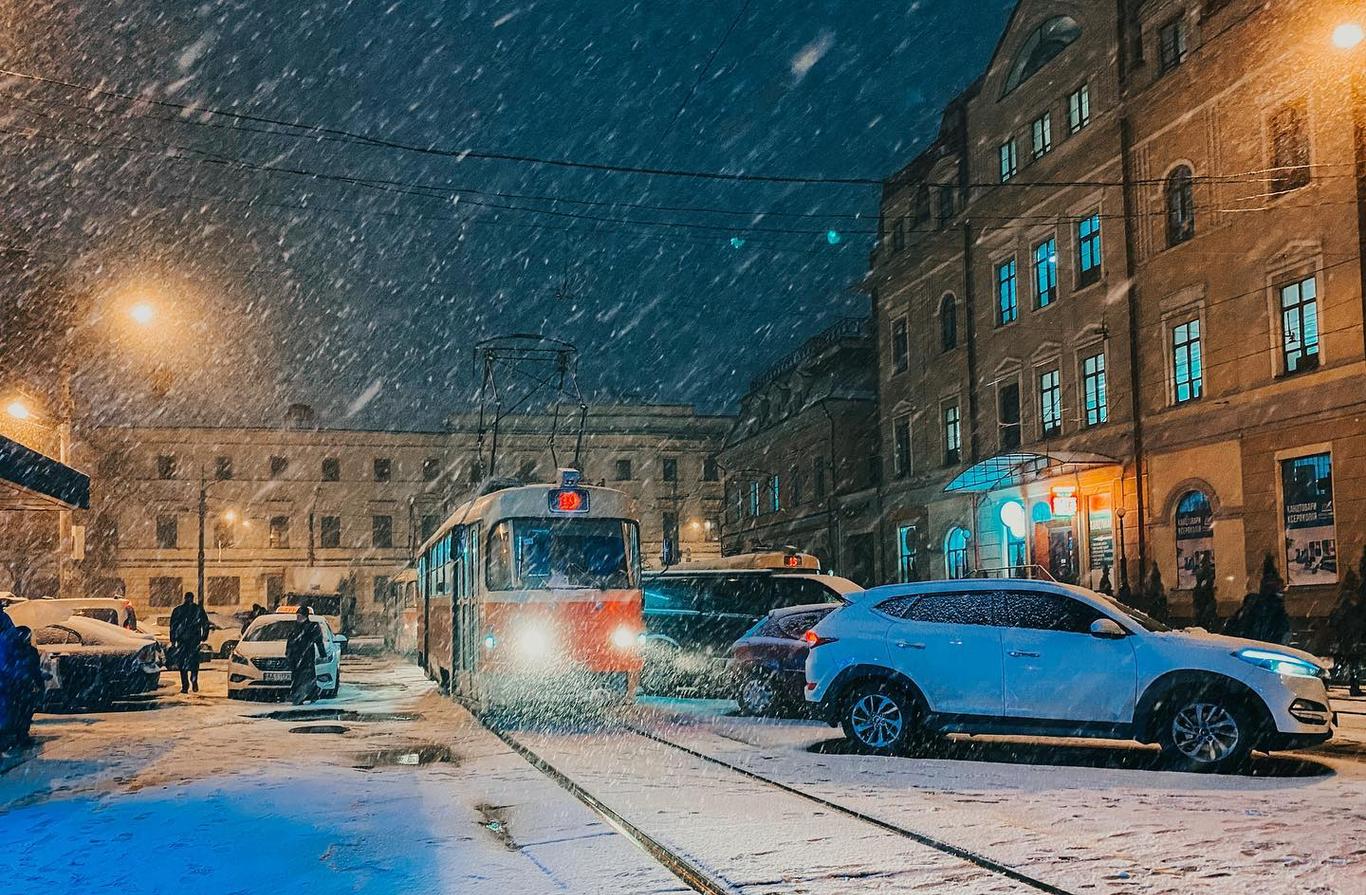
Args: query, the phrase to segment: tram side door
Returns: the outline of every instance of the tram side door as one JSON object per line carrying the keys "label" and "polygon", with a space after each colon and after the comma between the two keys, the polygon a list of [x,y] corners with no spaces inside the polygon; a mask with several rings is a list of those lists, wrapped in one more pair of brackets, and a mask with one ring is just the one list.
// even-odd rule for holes
{"label": "tram side door", "polygon": [[455,591],[455,639],[456,669],[466,672],[474,672],[478,670],[481,643],[481,617],[478,582],[479,550],[479,528],[477,524],[461,529],[456,546],[457,554],[453,584]]}

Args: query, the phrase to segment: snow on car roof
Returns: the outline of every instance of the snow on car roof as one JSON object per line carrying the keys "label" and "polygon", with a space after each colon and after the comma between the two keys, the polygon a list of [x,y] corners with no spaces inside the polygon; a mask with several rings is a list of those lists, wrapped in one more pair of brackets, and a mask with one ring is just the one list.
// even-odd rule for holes
{"label": "snow on car roof", "polygon": [[103,645],[125,645],[142,644],[148,642],[148,636],[133,633],[121,627],[91,618],[74,615],[45,627],[58,626],[68,628],[80,635],[83,641],[89,639]]}

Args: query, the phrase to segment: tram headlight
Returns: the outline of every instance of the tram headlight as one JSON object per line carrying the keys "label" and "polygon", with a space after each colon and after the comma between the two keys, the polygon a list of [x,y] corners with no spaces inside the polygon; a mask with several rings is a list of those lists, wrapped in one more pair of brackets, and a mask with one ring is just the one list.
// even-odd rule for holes
{"label": "tram headlight", "polygon": [[517,640],[518,649],[524,657],[536,659],[547,657],[551,648],[552,642],[551,632],[547,628],[536,625],[531,625],[521,629],[518,633]]}
{"label": "tram headlight", "polygon": [[484,648],[489,651],[494,650],[497,646],[497,639],[492,631],[488,631],[483,639]]}
{"label": "tram headlight", "polygon": [[627,650],[635,648],[639,645],[640,637],[639,632],[627,626],[623,625],[613,630],[611,637],[611,642],[616,649]]}

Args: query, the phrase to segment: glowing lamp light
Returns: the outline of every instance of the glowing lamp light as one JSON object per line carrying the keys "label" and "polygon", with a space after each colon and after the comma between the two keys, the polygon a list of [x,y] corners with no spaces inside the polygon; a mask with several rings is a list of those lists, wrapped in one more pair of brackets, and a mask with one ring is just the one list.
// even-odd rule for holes
{"label": "glowing lamp light", "polygon": [[6,408],[7,414],[13,418],[19,420],[27,420],[31,418],[32,414],[28,407],[21,400],[14,400],[9,403]]}
{"label": "glowing lamp light", "polygon": [[1366,31],[1360,23],[1351,22],[1338,25],[1333,31],[1332,40],[1335,46],[1341,49],[1352,49],[1361,44],[1366,37]]}
{"label": "glowing lamp light", "polygon": [[581,509],[583,505],[583,496],[579,491],[565,490],[557,493],[555,502],[557,510],[561,512],[575,512]]}
{"label": "glowing lamp light", "polygon": [[795,555],[788,555],[784,557],[783,562],[784,566],[790,568],[796,568],[800,566],[801,560],[799,556]]}
{"label": "glowing lamp light", "polygon": [[146,326],[151,324],[156,316],[155,310],[149,302],[138,302],[131,306],[128,312],[131,319],[137,324],[141,326]]}
{"label": "glowing lamp light", "polygon": [[999,512],[1000,519],[1012,536],[1018,539],[1023,539],[1026,535],[1028,530],[1026,513],[1023,505],[1015,501],[1009,501],[1002,505]]}
{"label": "glowing lamp light", "polygon": [[1078,508],[1078,500],[1075,487],[1069,486],[1056,486],[1051,489],[1051,507],[1052,515],[1056,517],[1070,517],[1076,515]]}
{"label": "glowing lamp light", "polygon": [[838,245],[842,240],[842,236],[836,229],[829,229],[826,233],[826,239],[829,245]]}
{"label": "glowing lamp light", "polygon": [[732,236],[729,241],[730,246],[734,249],[740,249],[745,245],[745,241],[742,237],[736,236]]}
{"label": "glowing lamp light", "polygon": [[637,632],[628,627],[623,625],[615,629],[611,635],[611,642],[617,649],[624,650],[630,649],[637,645],[639,641],[639,636]]}

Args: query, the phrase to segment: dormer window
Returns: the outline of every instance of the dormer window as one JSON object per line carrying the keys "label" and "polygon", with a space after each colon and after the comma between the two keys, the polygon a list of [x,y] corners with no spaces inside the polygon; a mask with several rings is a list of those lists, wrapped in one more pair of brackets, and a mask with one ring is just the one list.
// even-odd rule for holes
{"label": "dormer window", "polygon": [[1079,38],[1081,31],[1080,25],[1071,16],[1056,16],[1045,21],[1024,41],[1008,74],[1002,95],[1003,99]]}

